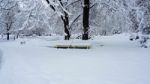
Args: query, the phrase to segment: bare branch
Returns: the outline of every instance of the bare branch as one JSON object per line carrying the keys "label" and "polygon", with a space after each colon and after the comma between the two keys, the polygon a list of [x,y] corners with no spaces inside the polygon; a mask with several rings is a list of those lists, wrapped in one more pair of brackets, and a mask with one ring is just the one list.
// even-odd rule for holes
{"label": "bare branch", "polygon": [[82,0],[77,0],[73,2],[68,4],[68,5],[65,6],[65,8],[69,7],[69,6],[74,4]]}
{"label": "bare branch", "polygon": [[90,9],[97,5],[99,3],[94,3],[90,8]]}
{"label": "bare branch", "polygon": [[[1,9],[4,10],[10,10],[17,6],[18,4],[19,3],[15,3],[15,5],[10,7],[10,8],[3,7],[5,8],[2,7]],[[8,4],[8,3],[7,2],[7,4]]]}
{"label": "bare branch", "polygon": [[82,13],[78,15],[71,23],[69,27],[71,29],[73,24],[77,21],[82,14]]}

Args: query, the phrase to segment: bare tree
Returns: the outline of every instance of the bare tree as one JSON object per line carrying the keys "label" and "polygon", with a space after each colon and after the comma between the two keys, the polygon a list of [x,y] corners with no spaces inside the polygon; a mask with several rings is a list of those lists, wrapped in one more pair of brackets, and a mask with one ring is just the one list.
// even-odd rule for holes
{"label": "bare tree", "polygon": [[69,3],[68,2],[70,1],[66,0],[64,3],[62,0],[58,0],[57,4],[58,3],[59,4],[59,8],[62,10],[58,10],[58,7],[54,6],[56,5],[51,3],[57,2],[54,0],[53,2],[48,0],[45,1],[50,5],[50,7],[51,9],[56,12],[61,11],[64,13],[61,15],[60,14],[61,19],[63,22],[64,26],[65,40],[69,40],[71,35],[70,32],[71,25],[73,24],[73,22],[74,22],[81,16],[79,15],[74,19],[72,23],[70,25],[69,17],[69,13],[68,9],[69,5],[71,5],[79,1],[81,0],[79,0],[73,1]]}
{"label": "bare tree", "polygon": [[5,30],[5,34],[7,35],[7,40],[11,39],[10,38],[10,34],[13,27],[13,25],[15,22],[15,15],[17,11],[16,10],[17,6],[18,6],[17,2],[13,1],[9,1],[9,0],[4,4],[6,5],[1,6],[2,16],[3,17],[1,23],[5,26],[3,26]]}

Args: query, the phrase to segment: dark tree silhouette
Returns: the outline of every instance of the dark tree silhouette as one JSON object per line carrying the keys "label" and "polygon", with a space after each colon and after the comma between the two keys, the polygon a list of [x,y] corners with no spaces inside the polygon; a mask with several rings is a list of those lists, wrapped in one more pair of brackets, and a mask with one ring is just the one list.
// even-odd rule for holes
{"label": "dark tree silhouette", "polygon": [[88,40],[89,36],[88,34],[89,30],[89,15],[90,5],[90,1],[88,0],[84,0],[83,13],[83,31],[82,40]]}

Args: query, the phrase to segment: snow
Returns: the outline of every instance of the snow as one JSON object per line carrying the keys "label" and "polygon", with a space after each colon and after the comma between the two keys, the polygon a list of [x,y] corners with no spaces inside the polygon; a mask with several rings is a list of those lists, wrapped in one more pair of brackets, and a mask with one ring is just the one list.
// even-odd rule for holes
{"label": "snow", "polygon": [[[92,44],[92,49],[61,49],[51,48],[48,46],[53,46],[57,43],[61,42],[63,43],[68,42],[61,39],[63,38],[58,36],[52,37],[42,37],[24,38],[13,41],[0,41],[0,84],[150,84],[150,79],[149,81],[150,75],[150,48],[140,48],[138,42],[133,41],[129,41],[129,37],[128,34],[121,34],[123,35],[108,36],[104,37],[98,36],[87,42]],[[24,45],[19,43],[23,41],[27,42]],[[71,40],[74,42],[82,42],[79,40]]]}

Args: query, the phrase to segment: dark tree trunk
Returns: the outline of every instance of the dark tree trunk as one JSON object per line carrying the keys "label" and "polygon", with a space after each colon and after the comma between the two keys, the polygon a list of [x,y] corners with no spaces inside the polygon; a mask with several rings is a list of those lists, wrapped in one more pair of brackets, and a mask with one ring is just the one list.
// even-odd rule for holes
{"label": "dark tree trunk", "polygon": [[9,35],[10,35],[8,31],[7,34],[7,40],[11,39],[9,37]]}
{"label": "dark tree trunk", "polygon": [[9,31],[10,27],[9,29],[8,24],[6,24],[7,26],[7,30],[6,34],[7,36],[7,40],[11,39],[10,38],[9,35],[10,35]]}
{"label": "dark tree trunk", "polygon": [[16,38],[18,39],[19,38],[19,34],[20,34],[18,31]]}
{"label": "dark tree trunk", "polygon": [[[64,10],[64,16],[61,16],[61,18],[64,24],[64,28],[65,38],[63,39],[68,40],[70,39],[69,24],[69,16]],[[63,7],[63,4],[61,0],[59,0],[60,3]]]}
{"label": "dark tree trunk", "polygon": [[89,15],[90,3],[89,2],[91,1],[87,0],[84,0],[83,14],[83,31],[82,40],[88,40],[88,36],[89,24]]}
{"label": "dark tree trunk", "polygon": [[65,11],[64,14],[65,12],[65,17],[63,21],[64,23],[64,30],[65,36],[65,40],[69,40],[70,38],[69,25],[69,20],[68,15]]}

